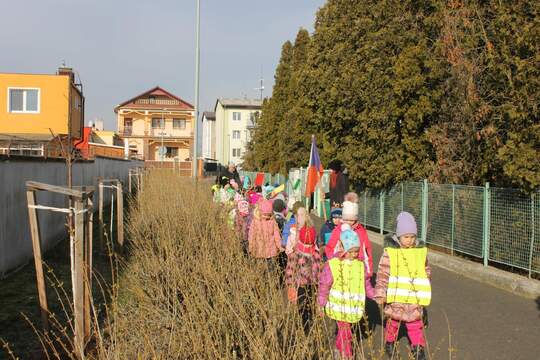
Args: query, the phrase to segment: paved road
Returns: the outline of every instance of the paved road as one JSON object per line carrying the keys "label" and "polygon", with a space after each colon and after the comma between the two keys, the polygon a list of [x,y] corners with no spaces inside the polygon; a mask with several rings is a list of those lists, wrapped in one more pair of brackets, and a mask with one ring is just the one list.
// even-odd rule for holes
{"label": "paved road", "polygon": [[[429,326],[426,331],[431,354],[435,353],[434,359],[449,359],[449,338],[454,352],[452,359],[467,360],[487,359],[492,360],[531,360],[540,359],[540,302],[520,297],[513,294],[450,272],[432,264],[432,284],[433,298],[428,310]],[[378,263],[382,250],[381,246],[373,243],[374,263]],[[403,338],[401,342],[402,354],[405,355],[407,341]],[[380,339],[380,326],[376,326],[375,339]],[[380,238],[379,234],[370,232],[370,239]]]}

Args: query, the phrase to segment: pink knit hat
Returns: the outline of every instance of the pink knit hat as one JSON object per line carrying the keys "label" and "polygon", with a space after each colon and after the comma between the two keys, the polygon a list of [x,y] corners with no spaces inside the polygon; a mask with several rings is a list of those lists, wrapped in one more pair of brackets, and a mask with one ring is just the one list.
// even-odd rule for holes
{"label": "pink knit hat", "polygon": [[250,199],[249,200],[252,205],[254,205],[258,203],[258,202],[262,197],[263,196],[259,193],[254,193],[250,195]]}
{"label": "pink knit hat", "polygon": [[264,200],[260,203],[259,208],[262,214],[272,214],[273,210],[273,206],[272,201],[268,200]]}

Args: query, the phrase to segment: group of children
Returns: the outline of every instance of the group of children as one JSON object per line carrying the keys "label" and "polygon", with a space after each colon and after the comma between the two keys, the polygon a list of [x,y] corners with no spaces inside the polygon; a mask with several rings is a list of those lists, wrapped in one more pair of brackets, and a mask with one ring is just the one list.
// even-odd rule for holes
{"label": "group of children", "polygon": [[291,303],[297,304],[305,333],[309,332],[313,318],[311,304],[316,300],[319,315],[325,315],[337,322],[337,333],[335,345],[336,355],[342,358],[352,358],[352,325],[358,323],[364,317],[366,298],[384,307],[384,314],[387,319],[385,330],[385,351],[391,358],[395,350],[400,324],[405,325],[415,359],[426,359],[423,317],[423,310],[431,301],[430,269],[427,263],[427,248],[418,239],[415,219],[410,213],[402,212],[397,218],[396,233],[386,237],[383,254],[380,259],[374,288],[371,281],[373,274],[373,260],[371,244],[366,229],[358,222],[358,196],[354,193],[348,193],[340,207],[331,209],[331,219],[325,222],[321,229],[317,232],[308,211],[302,203],[288,199],[287,194],[272,186],[250,186],[244,189],[235,182],[224,178],[221,184],[213,187],[214,201],[227,204],[230,223],[238,234],[247,255],[265,262],[268,268],[268,274],[278,273],[282,276],[288,299]]}

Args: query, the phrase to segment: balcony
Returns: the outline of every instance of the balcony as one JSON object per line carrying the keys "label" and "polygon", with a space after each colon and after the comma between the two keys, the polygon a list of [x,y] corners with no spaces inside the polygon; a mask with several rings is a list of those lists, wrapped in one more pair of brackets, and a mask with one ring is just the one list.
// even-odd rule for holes
{"label": "balcony", "polygon": [[122,133],[123,133],[124,136],[131,136],[132,134],[132,130],[134,129],[130,126],[125,126]]}
{"label": "balcony", "polygon": [[135,104],[148,105],[154,105],[152,104],[161,105],[181,105],[180,101],[173,99],[148,98],[146,99],[138,99]]}
{"label": "balcony", "polygon": [[156,137],[193,137],[193,132],[191,131],[187,131],[182,129],[160,128],[152,128],[150,132],[145,132],[146,134],[145,135]]}

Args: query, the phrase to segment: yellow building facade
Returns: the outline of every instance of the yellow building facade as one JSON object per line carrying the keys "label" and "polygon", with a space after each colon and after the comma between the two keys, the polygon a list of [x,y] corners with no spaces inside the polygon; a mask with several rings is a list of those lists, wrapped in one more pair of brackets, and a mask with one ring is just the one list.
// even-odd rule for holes
{"label": "yellow building facade", "polygon": [[69,119],[71,119],[71,135],[75,138],[81,138],[84,125],[84,96],[75,83],[73,71],[69,68],[60,68],[57,74],[34,74],[0,73],[0,135],[11,135],[22,138],[30,138],[42,135],[51,136],[51,130],[54,135],[68,135]]}
{"label": "yellow building facade", "polygon": [[192,156],[194,116],[194,110],[193,106],[175,95],[159,87],[156,87],[118,105],[115,109],[117,116],[118,133],[128,144],[131,149],[136,148],[137,152],[142,159],[149,162],[159,161],[161,162],[190,161]]}

